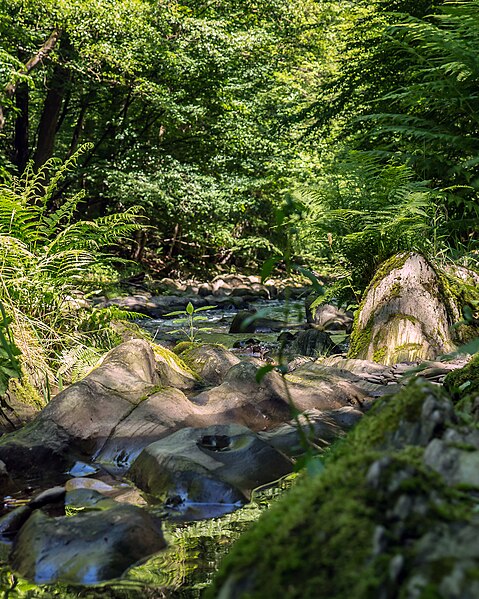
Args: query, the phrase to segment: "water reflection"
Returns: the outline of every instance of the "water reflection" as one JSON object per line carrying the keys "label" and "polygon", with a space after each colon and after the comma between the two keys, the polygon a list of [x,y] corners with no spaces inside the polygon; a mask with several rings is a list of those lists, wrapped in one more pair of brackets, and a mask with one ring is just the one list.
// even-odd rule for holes
{"label": "water reflection", "polygon": [[9,549],[0,545],[0,598],[5,599],[102,599],[195,599],[200,597],[202,590],[210,583],[220,560],[229,550],[233,542],[250,526],[257,520],[262,512],[292,484],[296,474],[286,477],[273,487],[254,492],[250,503],[238,510],[218,518],[188,523],[179,523],[166,520],[164,524],[164,533],[169,545],[168,549],[151,558],[143,564],[130,569],[123,579],[92,587],[85,587],[66,585],[52,585],[38,586],[15,576],[5,564]]}

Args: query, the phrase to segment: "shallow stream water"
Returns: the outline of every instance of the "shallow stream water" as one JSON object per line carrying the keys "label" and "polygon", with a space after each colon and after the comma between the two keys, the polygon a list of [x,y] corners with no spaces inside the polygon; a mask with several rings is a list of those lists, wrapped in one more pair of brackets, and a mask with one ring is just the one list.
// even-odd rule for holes
{"label": "shallow stream water", "polygon": [[[38,598],[46,599],[51,597],[70,599],[83,597],[93,599],[104,597],[115,599],[166,598],[198,598],[211,580],[220,560],[228,551],[231,545],[291,483],[293,475],[266,489],[254,493],[251,502],[240,509],[222,516],[194,522],[180,522],[168,518],[164,520],[164,531],[169,547],[140,566],[131,568],[123,578],[100,586],[88,587],[75,587],[62,584],[38,586],[16,576],[7,565],[9,545],[0,543],[0,599],[21,598],[29,599]],[[228,330],[237,310],[220,310],[216,309],[199,313],[207,319],[196,323],[195,336],[200,341],[210,343],[220,343],[230,349],[236,342],[254,338],[265,351],[277,345],[278,332],[258,331],[254,333],[230,334]],[[252,305],[260,317],[286,321],[294,328],[304,322],[304,306],[302,302],[258,301]],[[183,332],[171,332],[183,328],[171,318],[144,319],[140,324],[151,333],[157,342],[170,346],[186,338]],[[0,507],[0,514],[7,512],[27,501],[45,487],[45,481],[41,486],[32,481],[30,487],[8,497]],[[239,355],[253,355],[257,348],[253,342],[253,348],[236,350]],[[50,486],[63,483],[74,474],[61,474]],[[92,475],[105,480],[101,473]]]}
{"label": "shallow stream water", "polygon": [[221,559],[228,551],[234,541],[257,520],[263,511],[271,505],[292,483],[296,475],[291,475],[268,488],[256,491],[253,495],[251,502],[235,512],[221,517],[190,523],[179,524],[165,520],[163,528],[169,547],[142,564],[131,568],[122,579],[105,584],[88,587],[59,584],[53,585],[36,585],[14,575],[6,564],[9,547],[0,543],[0,596],[4,599],[47,599],[51,598],[66,599],[82,598],[95,599],[105,598],[110,599],[196,599],[200,597],[204,588],[210,583]]}

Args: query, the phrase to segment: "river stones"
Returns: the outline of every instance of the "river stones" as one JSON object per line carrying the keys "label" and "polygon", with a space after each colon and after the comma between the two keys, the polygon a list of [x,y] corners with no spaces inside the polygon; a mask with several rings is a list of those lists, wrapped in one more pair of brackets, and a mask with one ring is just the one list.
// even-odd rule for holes
{"label": "river stones", "polygon": [[105,357],[102,364],[81,381],[70,386],[51,400],[34,421],[19,431],[0,437],[0,459],[4,461],[12,477],[21,476],[28,477],[33,475],[40,478],[48,476],[51,471],[60,471],[70,468],[81,455],[90,456],[101,448],[117,424],[121,421],[156,388],[158,382],[153,351],[145,340],[131,340],[110,351]]}
{"label": "river stones", "polygon": [[352,358],[367,359],[390,365],[398,362],[431,359],[454,350],[450,329],[453,322],[451,305],[452,301],[447,294],[439,276],[423,256],[415,253],[404,253],[393,257],[382,266],[367,289],[356,318],[351,339],[351,345],[348,356]]}
{"label": "river stones", "polygon": [[246,427],[235,425],[219,425],[202,429],[192,428],[183,429],[145,448],[133,465],[129,473],[135,484],[148,493],[171,503],[179,504],[190,503],[232,503],[243,502],[254,488],[276,480],[292,471],[292,462]]}
{"label": "river stones", "polygon": [[346,311],[331,304],[321,304],[312,310],[310,306],[312,302],[316,299],[315,296],[308,296],[305,303],[306,311],[306,318],[308,323],[313,324],[321,330],[345,330],[349,332],[352,328],[353,320],[351,313]]}
{"label": "river stones", "polygon": [[81,512],[74,516],[52,518],[36,510],[22,527],[14,542],[11,558],[12,567],[21,575],[38,584],[50,584],[58,581],[82,584],[93,584],[119,577],[131,566],[166,547],[166,543],[162,533],[160,520],[143,509],[128,505],[118,505],[106,510],[91,512]]}

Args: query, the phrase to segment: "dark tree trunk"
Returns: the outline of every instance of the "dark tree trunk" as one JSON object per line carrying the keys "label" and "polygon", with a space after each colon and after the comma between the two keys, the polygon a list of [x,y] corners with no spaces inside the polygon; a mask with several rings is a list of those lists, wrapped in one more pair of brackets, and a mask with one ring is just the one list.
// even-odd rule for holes
{"label": "dark tree trunk", "polygon": [[29,155],[29,89],[27,83],[22,83],[17,86],[15,96],[16,112],[14,146],[13,161],[17,168],[18,173],[22,174],[26,166]]}
{"label": "dark tree trunk", "polygon": [[[36,54],[29,59],[22,69],[18,72],[23,75],[27,75],[46,59],[57,43],[61,34],[61,29],[54,29],[50,36]],[[13,97],[16,91],[17,85],[16,83],[10,83],[4,89],[3,98],[9,99]],[[0,130],[3,129],[5,122],[4,105],[0,103]]]}
{"label": "dark tree trunk", "polygon": [[85,117],[89,104],[87,96],[84,96],[81,101],[79,114],[76,122],[71,141],[70,146],[68,153],[69,158],[76,150],[83,130]]}
{"label": "dark tree trunk", "polygon": [[142,259],[147,240],[147,230],[140,230],[135,232],[135,240],[134,244],[131,259],[140,262]]}
{"label": "dark tree trunk", "polygon": [[37,145],[34,156],[34,162],[36,171],[52,156],[53,152],[58,122],[60,115],[63,100],[65,95],[67,76],[65,72],[61,67],[56,66],[45,100],[43,109],[38,129],[38,134]]}

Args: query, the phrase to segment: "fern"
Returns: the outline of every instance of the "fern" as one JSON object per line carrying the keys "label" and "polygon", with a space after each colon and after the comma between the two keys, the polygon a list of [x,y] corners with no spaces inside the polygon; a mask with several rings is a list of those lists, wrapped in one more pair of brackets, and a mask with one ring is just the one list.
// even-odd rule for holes
{"label": "fern", "polygon": [[[32,164],[27,167],[21,178],[14,178],[10,186],[0,185],[0,300],[14,317],[17,331],[31,331],[24,337],[30,340],[33,336],[37,338],[53,368],[67,356],[78,356],[78,362],[90,363],[85,357],[95,355],[119,342],[119,337],[110,328],[110,321],[132,317],[124,312],[112,309],[104,312],[77,308],[72,300],[77,290],[81,290],[89,279],[94,279],[96,267],[111,262],[108,249],[130,237],[141,227],[139,210],[132,208],[121,214],[116,214],[89,221],[75,221],[75,214],[85,194],[81,193],[66,199],[53,211],[48,211],[48,207],[57,191],[58,186],[75,166],[80,155],[87,148],[83,147],[63,165],[52,159],[35,174]],[[72,365],[70,374],[74,377]]]}

